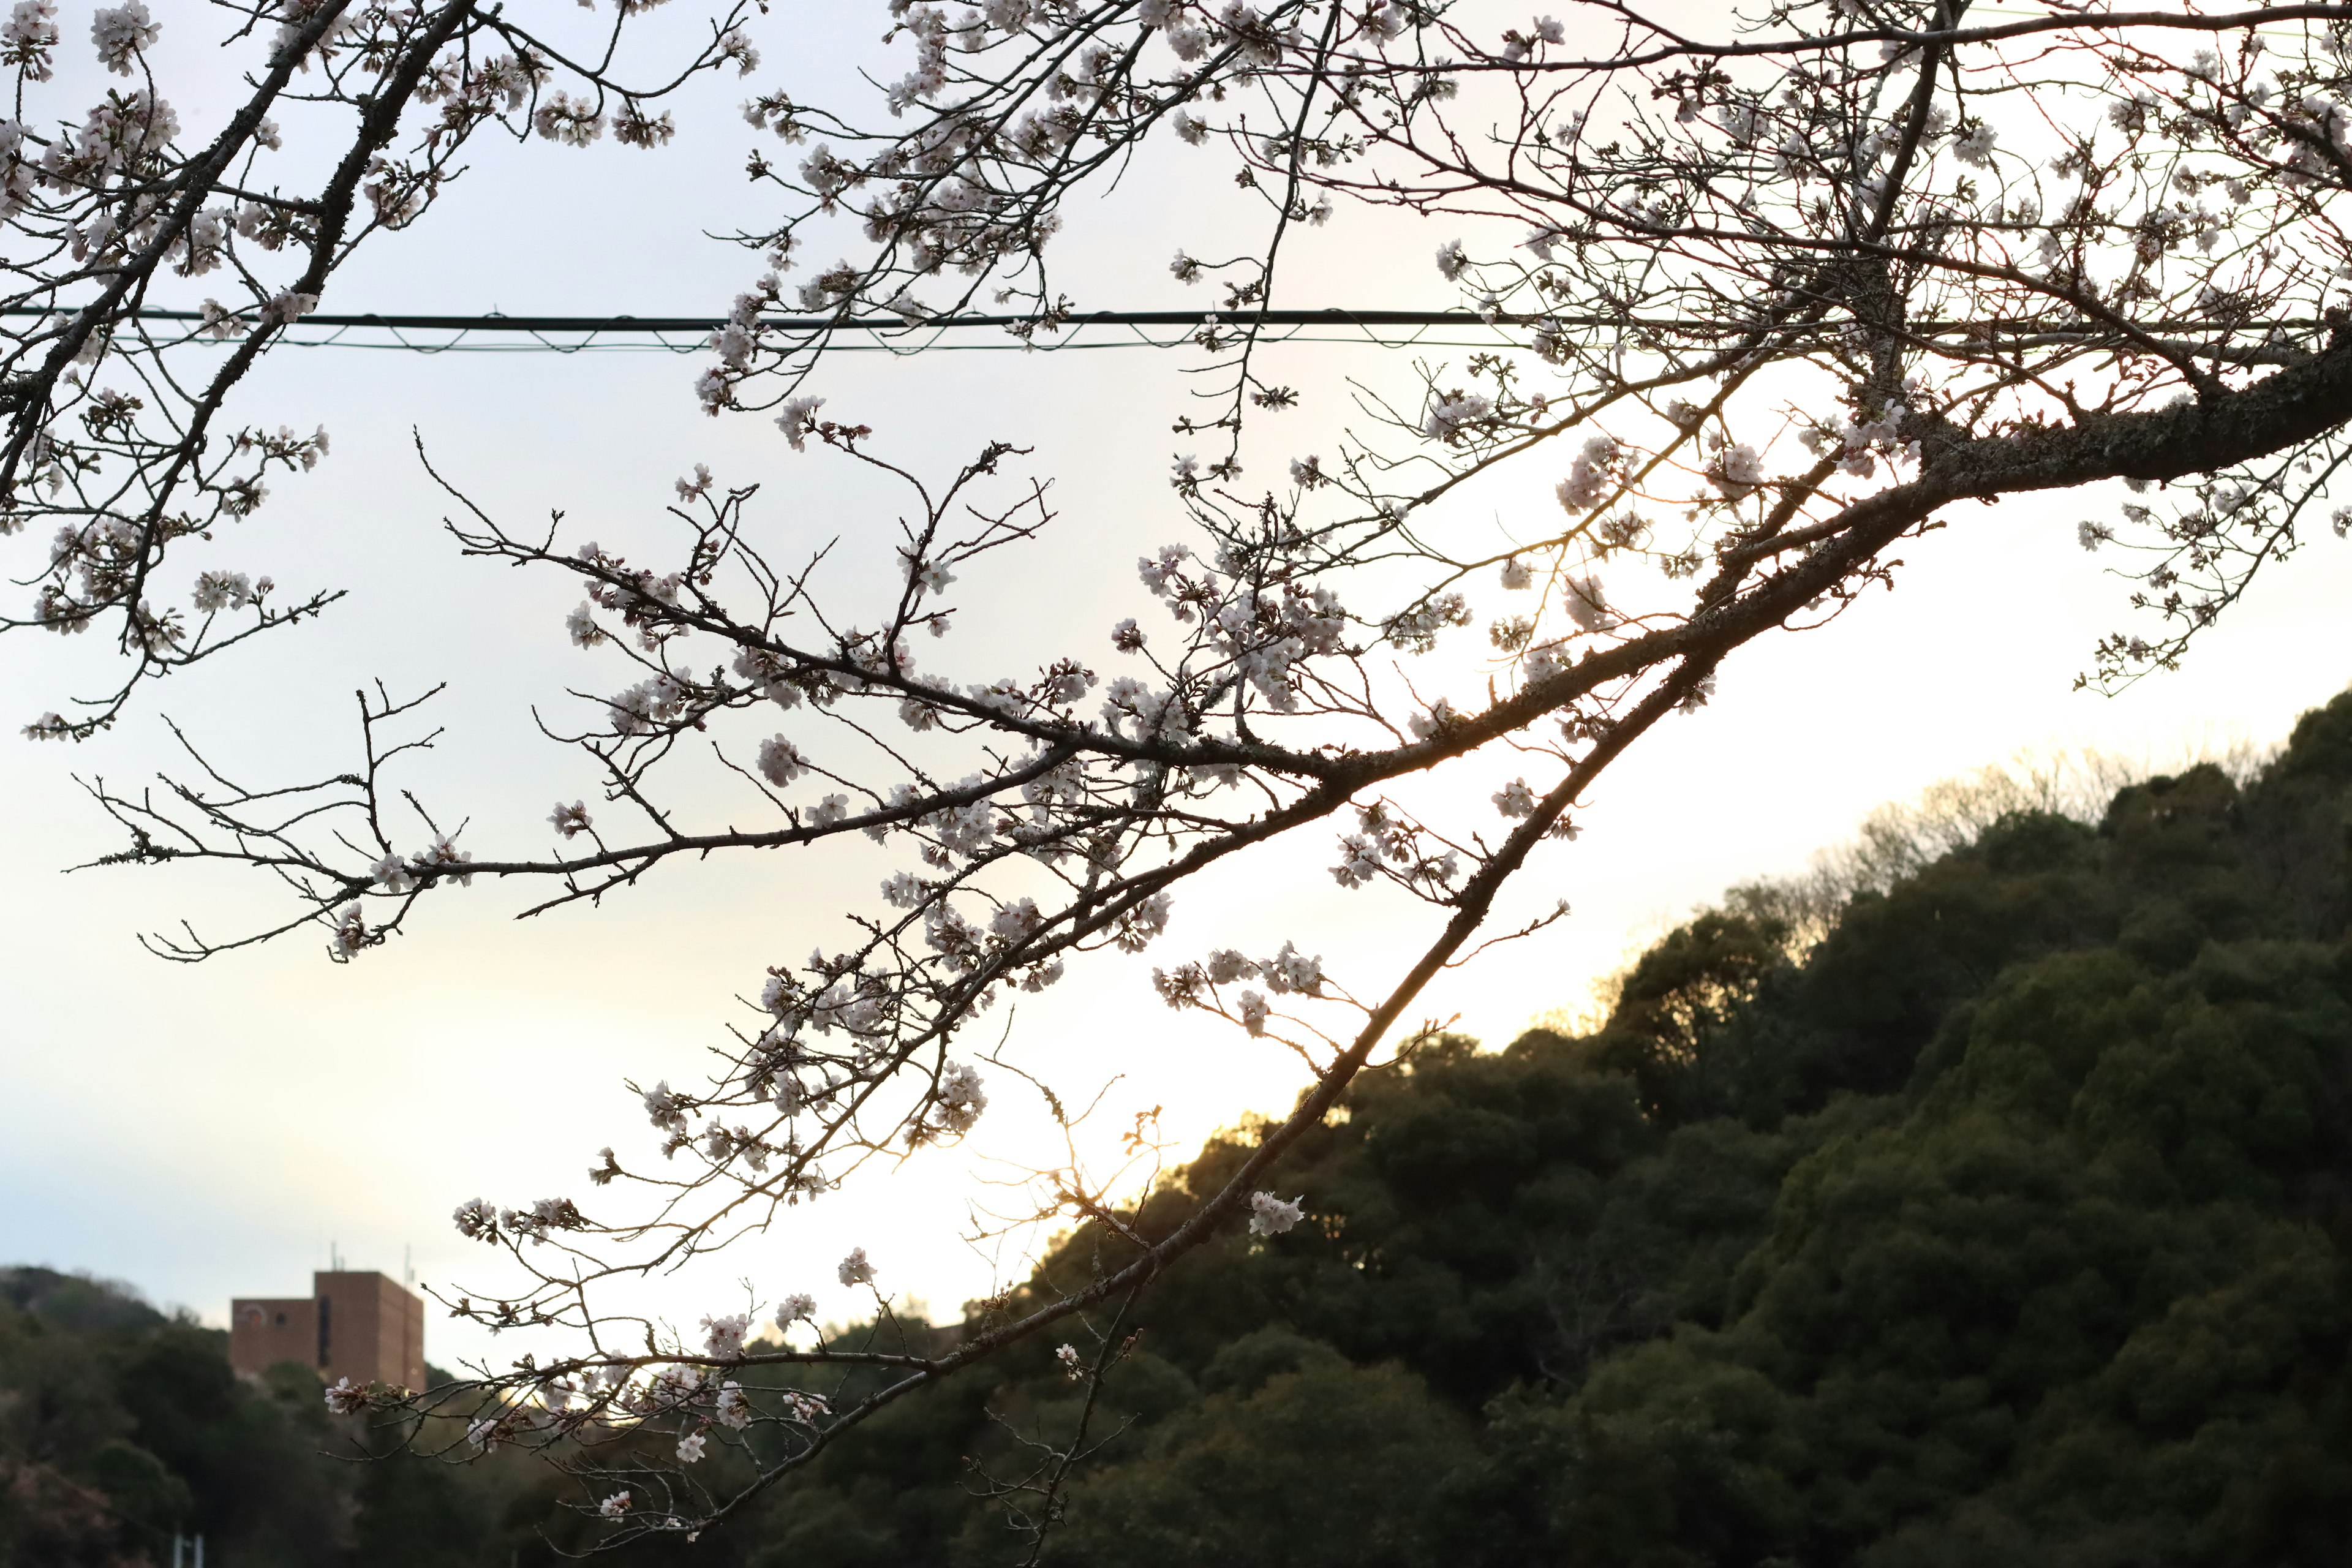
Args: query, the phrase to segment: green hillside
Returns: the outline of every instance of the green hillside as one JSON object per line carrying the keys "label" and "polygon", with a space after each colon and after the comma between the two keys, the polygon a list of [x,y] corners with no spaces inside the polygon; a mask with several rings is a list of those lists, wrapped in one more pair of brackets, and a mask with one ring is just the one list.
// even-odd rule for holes
{"label": "green hillside", "polygon": [[[2242,787],[2213,767],[2125,788],[2095,824],[2020,811],[1816,918],[1771,889],[1749,889],[1661,939],[1625,974],[1605,1025],[1580,1037],[1538,1029],[1497,1051],[1438,1038],[1363,1081],[1282,1170],[1309,1220],[1273,1239],[1231,1231],[1181,1262],[1136,1308],[1134,1348],[1108,1379],[1108,1446],[1079,1474],[1045,1560],[1068,1564],[1961,1565],[2341,1564],[2352,1528],[2352,693],[2303,720],[2282,755]],[[227,1376],[217,1335],[139,1311],[101,1288],[17,1270],[0,1350],[0,1564],[132,1561],[40,1547],[42,1520],[81,1507],[135,1550],[139,1530],[200,1514],[251,1552],[218,1563],[546,1563],[553,1479],[511,1464],[480,1473],[312,1459],[328,1432],[313,1390],[244,1389]],[[1034,1468],[1022,1437],[1068,1431],[1079,1394],[1042,1342],[877,1417],[725,1533],[660,1558],[765,1568],[1017,1561],[1022,1535],[987,1492]],[[1147,1234],[1171,1228],[1255,1136],[1247,1127],[1210,1145],[1135,1216]],[[1029,1293],[1123,1262],[1128,1243],[1091,1225],[1059,1243]],[[337,1555],[269,1555],[311,1531]]]}

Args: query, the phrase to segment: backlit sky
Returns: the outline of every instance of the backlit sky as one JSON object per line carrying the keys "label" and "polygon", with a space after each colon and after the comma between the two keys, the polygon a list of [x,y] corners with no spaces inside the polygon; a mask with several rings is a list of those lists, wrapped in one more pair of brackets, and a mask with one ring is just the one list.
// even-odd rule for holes
{"label": "backlit sky", "polygon": [[[352,1265],[462,1286],[496,1278],[448,1226],[456,1202],[587,1194],[580,1173],[599,1144],[642,1155],[649,1140],[622,1077],[689,1079],[766,964],[803,955],[885,868],[866,848],[666,869],[613,905],[514,922],[525,890],[478,884],[388,949],[335,967],[308,936],[188,969],[142,955],[132,935],[185,916],[210,931],[271,907],[247,879],[129,870],[58,873],[115,844],[68,772],[127,782],[171,763],[163,712],[204,741],[223,770],[272,782],[345,765],[355,687],[377,678],[409,690],[446,679],[447,735],[419,777],[463,816],[478,855],[542,849],[548,803],[587,794],[593,781],[530,731],[530,705],[627,679],[565,645],[560,623],[577,593],[459,557],[437,531],[445,508],[408,446],[413,425],[445,471],[512,521],[564,508],[590,537],[637,538],[694,462],[763,488],[753,512],[782,554],[843,539],[840,585],[853,597],[887,572],[888,499],[788,449],[764,419],[706,420],[689,393],[697,361],[656,353],[415,355],[320,348],[277,353],[244,395],[246,418],[332,430],[335,454],[202,561],[352,592],[324,623],[174,680],[114,732],[74,750],[18,741],[15,726],[89,684],[89,649],[22,636],[0,643],[0,794],[10,826],[0,857],[0,1259],[95,1270],[223,1324],[231,1294],[297,1292],[334,1242]],[[2069,691],[2095,637],[2122,623],[2126,587],[2074,545],[2075,521],[2113,500],[2076,495],[1969,509],[1904,551],[1897,579],[1827,631],[1760,642],[1730,662],[1711,709],[1668,723],[1616,766],[1581,814],[1586,836],[1531,868],[1524,907],[1570,900],[1570,921],[1438,983],[1422,1007],[1498,1045],[1543,1011],[1577,1006],[1630,949],[1732,881],[1799,868],[1873,806],[2028,747],[2090,745],[2159,764],[2235,741],[2267,742],[2351,680],[2352,546],[2324,534],[2252,592],[2182,670],[2108,698]],[[821,379],[828,410],[877,426],[877,449],[936,472],[996,436],[1034,447],[1062,515],[1021,579],[970,584],[961,629],[931,663],[982,680],[1060,647],[1108,666],[1107,626],[1147,609],[1130,563],[1182,528],[1164,478],[1184,393],[1176,355],[1106,352],[843,357]],[[757,218],[738,172],[748,141],[731,79],[691,102],[667,153],[478,145],[471,171],[414,234],[380,240],[341,278],[327,309],[715,314],[755,268],[702,234]],[[1074,1090],[1108,1084],[1106,1122],[1156,1103],[1179,1146],[1297,1092],[1296,1063],[1167,1012],[1150,992],[1149,965],[1228,944],[1266,952],[1289,938],[1365,990],[1433,929],[1426,912],[1336,888],[1321,835],[1181,898],[1163,947],[1140,961],[1097,958],[1013,1020],[1022,1059]],[[978,1175],[1037,1158],[1042,1121],[1013,1083],[992,1081],[992,1112],[970,1147],[877,1172],[655,1298],[680,1317],[805,1287],[842,1311],[833,1261],[865,1244],[889,1288],[950,1307],[1019,1266],[958,1240]],[[1244,212],[1212,154],[1147,160],[1098,210],[1072,213],[1064,282],[1083,307],[1190,302],[1166,274],[1180,244],[1202,253]],[[1343,215],[1302,254],[1278,304],[1444,303],[1429,256],[1454,228]],[[1301,448],[1345,417],[1345,377],[1409,390],[1401,355],[1340,345],[1282,350],[1280,375],[1307,390]],[[881,27],[831,8],[795,50],[771,42],[760,83],[811,90],[786,58],[842,68]],[[1462,526],[1493,527],[1548,500],[1536,467],[1454,501]],[[445,1365],[486,1345],[435,1321],[428,1353]],[[223,107],[189,99],[181,115],[199,126]]]}

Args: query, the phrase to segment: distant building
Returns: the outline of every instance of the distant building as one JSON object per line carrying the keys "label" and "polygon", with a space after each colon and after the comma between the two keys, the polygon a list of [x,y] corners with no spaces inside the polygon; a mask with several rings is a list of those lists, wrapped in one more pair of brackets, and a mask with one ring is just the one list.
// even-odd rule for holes
{"label": "distant building", "polygon": [[230,1361],[236,1372],[253,1376],[283,1361],[314,1368],[328,1384],[347,1377],[359,1384],[377,1382],[420,1390],[426,1384],[423,1347],[424,1306],[418,1297],[375,1271],[316,1271],[313,1297],[299,1299],[236,1299],[231,1306]]}

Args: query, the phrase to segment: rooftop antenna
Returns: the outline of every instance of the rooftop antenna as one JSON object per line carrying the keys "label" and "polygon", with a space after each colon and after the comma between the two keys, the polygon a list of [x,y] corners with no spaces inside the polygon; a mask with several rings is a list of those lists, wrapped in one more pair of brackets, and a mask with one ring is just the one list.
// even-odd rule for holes
{"label": "rooftop antenna", "polygon": [[415,1279],[413,1264],[413,1249],[409,1244],[404,1244],[404,1282],[407,1289],[415,1289]]}

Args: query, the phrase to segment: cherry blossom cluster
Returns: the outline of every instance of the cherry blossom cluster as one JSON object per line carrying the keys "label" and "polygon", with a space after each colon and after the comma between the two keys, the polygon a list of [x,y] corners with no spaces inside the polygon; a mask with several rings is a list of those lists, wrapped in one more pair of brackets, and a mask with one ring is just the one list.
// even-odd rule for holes
{"label": "cherry blossom cluster", "polygon": [[[0,537],[37,523],[56,530],[46,563],[27,562],[12,574],[31,584],[30,605],[0,612],[0,631],[36,627],[69,634],[106,625],[126,671],[119,681],[26,728],[36,738],[85,738],[110,723],[142,681],[324,610],[338,590],[274,596],[246,570],[201,557],[204,546],[269,500],[272,474],[307,470],[328,453],[328,433],[224,427],[225,406],[259,353],[317,310],[327,279],[371,234],[415,223],[432,204],[470,138],[488,127],[512,137],[585,142],[609,120],[621,142],[651,148],[668,139],[668,116],[642,107],[696,72],[757,66],[735,5],[703,48],[640,93],[601,69],[564,63],[598,55],[540,37],[500,11],[462,0],[238,0],[226,6],[230,48],[243,50],[247,95],[223,116],[189,125],[152,68],[163,33],[195,18],[136,0],[87,12],[87,44],[106,84],[90,101],[54,101],[77,73],[59,70],[77,40],[49,0],[22,0],[0,25],[0,68],[15,72],[15,111],[0,121],[0,222],[9,236],[0,296],[12,319],[0,365],[11,390],[9,431],[0,452]],[[306,185],[278,156],[290,134],[330,149],[356,136],[365,155],[325,160],[333,173]],[[137,314],[159,307],[185,311],[184,327]]]}

